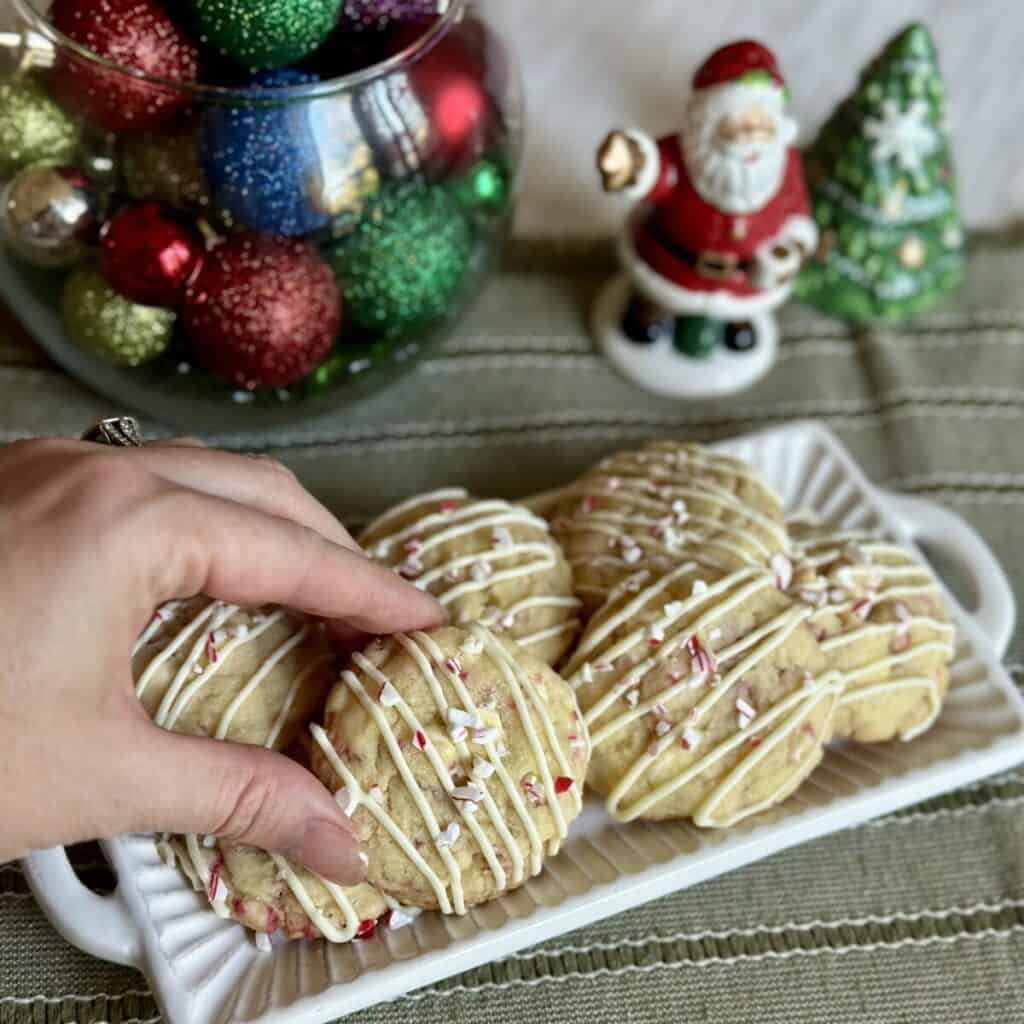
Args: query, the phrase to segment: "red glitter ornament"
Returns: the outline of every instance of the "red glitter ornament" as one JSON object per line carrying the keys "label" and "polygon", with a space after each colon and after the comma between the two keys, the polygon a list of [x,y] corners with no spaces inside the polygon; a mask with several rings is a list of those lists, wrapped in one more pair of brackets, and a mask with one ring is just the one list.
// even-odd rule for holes
{"label": "red glitter ornament", "polygon": [[[176,26],[159,0],[55,0],[49,12],[55,28],[105,61],[187,85],[196,81],[199,68],[199,52],[189,38]],[[181,89],[141,79],[64,48],[51,75],[51,87],[58,101],[104,130],[119,133],[141,132],[164,124],[188,104],[190,98]]]}
{"label": "red glitter ornament", "polygon": [[204,246],[201,237],[157,202],[149,202],[121,209],[102,229],[100,251],[100,270],[110,285],[121,294],[135,302],[153,306],[177,307],[186,287],[198,273],[203,262]]}
{"label": "red glitter ornament", "polygon": [[302,241],[252,233],[243,233],[233,236],[207,254],[200,273],[186,291],[181,320],[200,363],[215,374],[244,389],[285,388],[307,376],[330,351],[340,324],[340,299],[333,274],[311,245]]}

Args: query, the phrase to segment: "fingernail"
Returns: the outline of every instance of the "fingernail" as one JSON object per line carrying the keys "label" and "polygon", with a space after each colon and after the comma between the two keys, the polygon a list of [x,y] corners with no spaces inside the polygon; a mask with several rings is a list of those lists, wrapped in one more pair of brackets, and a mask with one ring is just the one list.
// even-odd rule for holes
{"label": "fingernail", "polygon": [[308,823],[300,850],[295,852],[294,859],[329,880],[345,886],[356,885],[366,879],[366,860],[357,840],[341,826],[335,822],[322,819],[314,819]]}

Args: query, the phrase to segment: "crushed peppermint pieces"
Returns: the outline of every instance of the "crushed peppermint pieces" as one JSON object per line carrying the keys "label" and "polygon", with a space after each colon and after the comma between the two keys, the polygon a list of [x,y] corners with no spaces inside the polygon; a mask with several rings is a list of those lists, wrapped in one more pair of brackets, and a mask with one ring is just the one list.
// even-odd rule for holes
{"label": "crushed peppermint pieces", "polygon": [[672,730],[672,723],[666,719],[660,718],[656,720],[654,727],[654,732],[656,736],[661,737],[665,735]]}
{"label": "crushed peppermint pieces", "polygon": [[677,524],[682,525],[688,520],[688,509],[685,501],[681,499],[677,499],[672,502],[671,508],[672,514]]}
{"label": "crushed peppermint pieces", "polygon": [[624,699],[629,707],[634,708],[637,706],[639,699],[639,689],[635,687],[626,691],[624,695]]}
{"label": "crushed peppermint pieces", "polygon": [[460,661],[457,657],[451,656],[444,660],[444,668],[451,674],[456,676],[463,681],[467,678],[467,674]]}
{"label": "crushed peppermint pieces", "polygon": [[407,579],[414,579],[423,573],[424,569],[424,565],[422,561],[415,556],[411,556],[397,568],[400,575]]}
{"label": "crushed peppermint pieces", "polygon": [[701,733],[697,730],[691,727],[686,727],[680,737],[680,743],[683,749],[690,751],[694,750],[699,745],[701,738]]}
{"label": "crushed peppermint pieces", "polygon": [[793,565],[791,560],[782,552],[777,552],[770,560],[770,567],[775,577],[776,587],[781,591],[786,591],[792,583],[793,575]]}
{"label": "crushed peppermint pieces", "polygon": [[212,835],[206,835],[203,837],[202,846],[206,849],[211,849],[215,847],[217,842],[216,836]]}
{"label": "crushed peppermint pieces", "polygon": [[842,604],[847,600],[848,594],[846,590],[841,588],[834,588],[829,591],[828,600],[833,604]]}
{"label": "crushed peppermint pieces", "polygon": [[358,806],[358,799],[350,791],[347,787],[341,787],[335,794],[335,800],[342,809],[347,817],[351,817]]}
{"label": "crushed peppermint pieces", "polygon": [[385,682],[378,693],[378,701],[385,707],[393,707],[401,701],[401,696],[396,688],[389,682]]}
{"label": "crushed peppermint pieces", "polygon": [[207,894],[210,901],[215,903],[221,881],[220,878],[220,872],[223,861],[219,858],[210,866],[210,873],[207,880]]}
{"label": "crushed peppermint pieces", "polygon": [[665,616],[671,619],[674,619],[680,616],[683,612],[685,607],[683,601],[672,601],[663,606],[663,612]]}
{"label": "crushed peppermint pieces", "polygon": [[366,919],[361,921],[354,935],[354,939],[362,941],[371,939],[375,933],[377,922],[373,919]]}
{"label": "crushed peppermint pieces", "polygon": [[573,787],[574,783],[574,779],[567,776],[560,776],[555,779],[554,784],[555,793],[559,795],[563,794]]}
{"label": "crushed peppermint pieces", "polygon": [[391,544],[387,541],[380,541],[373,549],[372,553],[375,558],[380,559],[386,559],[390,552]]}
{"label": "crushed peppermint pieces", "polygon": [[625,536],[620,541],[623,560],[628,564],[635,564],[641,560],[643,556],[642,548],[631,537]]}
{"label": "crushed peppermint pieces", "polygon": [[461,835],[461,827],[458,822],[452,821],[438,835],[435,839],[435,844],[439,849],[443,849],[451,847],[457,842]]}
{"label": "crushed peppermint pieces", "polygon": [[448,793],[452,800],[465,803],[476,804],[482,801],[484,796],[484,790],[478,785],[474,783],[469,783],[454,788]]}
{"label": "crushed peppermint pieces", "polygon": [[209,632],[205,645],[205,656],[208,662],[212,664],[216,664],[218,660],[217,642],[216,638],[218,631]]}
{"label": "crushed peppermint pieces", "polygon": [[423,541],[417,538],[412,538],[405,543],[404,550],[411,556],[419,555],[423,549]]}
{"label": "crushed peppermint pieces", "polygon": [[440,503],[439,508],[440,512],[446,515],[449,515],[455,512],[458,508],[458,503],[453,500],[447,500]]}
{"label": "crushed peppermint pieces", "polygon": [[749,746],[753,748],[759,747],[763,742],[763,736],[752,736],[749,741]]}
{"label": "crushed peppermint pieces", "polygon": [[537,775],[529,774],[522,779],[522,788],[533,805],[539,805],[545,802],[545,795],[536,776]]}
{"label": "crushed peppermint pieces", "polygon": [[492,530],[491,539],[492,547],[496,549],[504,549],[513,546],[513,538],[511,532],[508,527],[502,526],[497,526]]}
{"label": "crushed peppermint pieces", "polygon": [[756,708],[743,697],[739,696],[736,700],[735,705],[737,713],[738,726],[741,730],[747,728],[757,716]]}
{"label": "crushed peppermint pieces", "polygon": [[707,582],[701,579],[697,579],[693,583],[691,591],[691,596],[701,596],[707,593],[709,588]]}
{"label": "crushed peppermint pieces", "polygon": [[385,803],[385,798],[383,790],[380,786],[375,784],[368,791],[370,798],[376,803],[382,807]]}
{"label": "crushed peppermint pieces", "polygon": [[863,598],[856,601],[851,607],[851,612],[862,621],[866,621],[872,609],[872,601],[867,598]]}
{"label": "crushed peppermint pieces", "polygon": [[471,777],[482,781],[491,777],[496,770],[494,765],[489,761],[478,756],[474,756],[471,773]]}
{"label": "crushed peppermint pieces", "polygon": [[591,495],[585,495],[582,499],[579,506],[578,513],[585,516],[592,514],[595,506],[595,498]]}
{"label": "crushed peppermint pieces", "polygon": [[[498,729],[493,726],[489,726],[479,725],[473,729],[473,742],[482,745],[492,742],[498,737]],[[500,751],[498,756],[505,756]]]}
{"label": "crushed peppermint pieces", "polygon": [[413,924],[422,912],[420,908],[408,907],[393,905],[382,919],[382,924],[390,930],[398,930]]}
{"label": "crushed peppermint pieces", "polygon": [[665,638],[664,626],[660,622],[656,622],[651,624],[648,630],[648,643],[650,646],[657,647],[661,645]]}
{"label": "crushed peppermint pieces", "polygon": [[475,635],[470,635],[461,646],[461,651],[467,655],[474,656],[481,654],[484,648],[483,641]]}
{"label": "crushed peppermint pieces", "polygon": [[585,662],[581,669],[581,677],[584,683],[591,683],[594,679],[594,671],[592,666],[589,662]]}
{"label": "crushed peppermint pieces", "polygon": [[581,734],[569,734],[568,738],[569,746],[572,751],[578,751],[585,750],[587,746],[587,741]]}
{"label": "crushed peppermint pieces", "polygon": [[272,943],[268,934],[261,932],[256,932],[254,935],[254,942],[258,951],[262,953],[268,953],[272,952]]}
{"label": "crushed peppermint pieces", "polygon": [[705,676],[714,672],[717,668],[717,664],[712,653],[705,648],[697,634],[693,634],[686,640],[686,648],[691,658],[692,663],[696,665],[699,672]]}
{"label": "crushed peppermint pieces", "polygon": [[480,582],[486,580],[492,576],[494,571],[489,561],[485,559],[480,559],[472,564],[470,570],[470,574],[473,580]]}

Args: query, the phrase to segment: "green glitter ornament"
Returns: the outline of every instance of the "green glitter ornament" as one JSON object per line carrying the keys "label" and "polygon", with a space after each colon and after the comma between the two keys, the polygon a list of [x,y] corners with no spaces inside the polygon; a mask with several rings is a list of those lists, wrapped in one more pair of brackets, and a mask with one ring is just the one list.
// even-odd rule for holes
{"label": "green glitter ornament", "polygon": [[193,0],[194,17],[201,41],[215,48],[244,67],[254,70],[276,69],[298,62],[319,48],[337,24],[340,16],[341,0]]}
{"label": "green glitter ornament", "polygon": [[486,158],[474,165],[454,187],[455,195],[462,206],[471,211],[493,215],[499,215],[507,209],[510,201],[510,177],[508,168],[504,161],[498,159]]}
{"label": "green glitter ornament", "polygon": [[31,164],[43,161],[56,164],[72,164],[79,141],[79,128],[47,93],[35,78],[24,72],[0,77],[0,179],[11,178],[21,169]]}
{"label": "green glitter ornament", "polygon": [[441,187],[418,183],[389,184],[368,205],[349,237],[331,247],[327,257],[334,267],[342,295],[345,322],[375,333],[394,338],[446,315],[465,278],[471,256],[472,232],[464,213],[450,193]]}
{"label": "green glitter ornament", "polygon": [[65,327],[72,340],[82,348],[117,366],[136,367],[155,359],[168,349],[177,315],[172,310],[135,304],[116,293],[107,283],[95,267],[87,265],[75,270],[66,281],[63,294],[62,309]]}

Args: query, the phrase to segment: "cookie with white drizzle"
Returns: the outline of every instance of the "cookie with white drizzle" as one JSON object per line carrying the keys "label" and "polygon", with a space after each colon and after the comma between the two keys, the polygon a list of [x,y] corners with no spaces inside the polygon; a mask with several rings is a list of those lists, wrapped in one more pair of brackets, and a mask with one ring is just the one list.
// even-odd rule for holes
{"label": "cookie with white drizzle", "polygon": [[791,593],[813,610],[810,621],[832,668],[841,673],[846,687],[835,716],[835,734],[864,742],[882,742],[898,737],[907,742],[928,730],[939,716],[949,685],[949,665],[955,654],[955,632],[943,593],[932,572],[909,551],[870,531],[836,529],[799,520],[791,522],[791,532],[797,545],[797,565]]}
{"label": "cookie with white drizzle", "polygon": [[589,624],[566,673],[579,698],[594,746],[587,783],[605,798],[609,815],[622,821],[684,817],[710,829],[729,826],[788,797],[820,761],[841,691],[807,622],[811,610],[787,597],[769,570],[749,565],[730,571],[715,570],[691,561],[662,574],[643,570],[619,584]]}
{"label": "cookie with white drizzle", "polygon": [[607,457],[566,490],[549,515],[555,538],[561,543],[573,572],[576,592],[583,601],[587,613],[594,613],[617,583],[640,569],[664,571],[697,554],[704,562],[726,570],[748,565],[767,567],[786,577],[790,564],[786,556],[789,544],[781,499],[749,466],[734,458],[711,451],[700,445],[661,440],[636,451],[626,451]]}
{"label": "cookie with white drizzle", "polygon": [[341,887],[283,858],[252,847],[204,842],[202,836],[172,837],[168,846],[196,890],[205,892],[212,908],[221,917],[234,919],[258,934],[278,933],[289,939],[314,939],[323,937],[332,942],[341,943],[370,936],[383,916],[385,923],[409,923],[413,916],[396,905],[394,912],[381,894],[368,884],[351,887]]}
{"label": "cookie with white drizzle", "polygon": [[352,816],[369,857],[368,881],[400,904],[458,914],[516,888],[540,872],[545,857],[557,853],[582,805],[581,791],[589,758],[589,742],[572,688],[542,661],[476,623],[465,628],[449,627],[374,641],[363,653],[355,654],[327,701],[324,729],[313,725],[315,771]]}
{"label": "cookie with white drizzle", "polygon": [[562,551],[550,534],[548,524],[525,508],[500,500],[471,498],[464,489],[450,488],[414,497],[383,514],[362,533],[358,540],[370,557],[394,569],[419,588],[433,594],[448,610],[454,624],[481,622],[493,632],[507,636],[549,664],[556,664],[574,643],[580,631],[579,602],[573,592],[572,575]]}
{"label": "cookie with white drizzle", "polygon": [[[157,724],[177,732],[285,750],[299,740],[337,677],[337,660],[324,625],[278,608],[246,609],[202,597],[162,605],[137,642],[133,656],[133,671],[137,695]],[[259,849],[208,842],[203,836],[174,837],[166,844],[196,888],[205,892],[218,916],[235,918],[259,934],[280,930],[289,937],[308,937],[320,934],[335,942],[348,941],[389,909],[383,897],[368,885],[345,889]]]}
{"label": "cookie with white drizzle", "polygon": [[248,609],[203,597],[165,604],[157,612],[136,643],[132,659],[136,694],[156,724],[171,731],[281,749],[291,744],[319,708],[336,675],[336,660],[325,625],[279,608]]}

